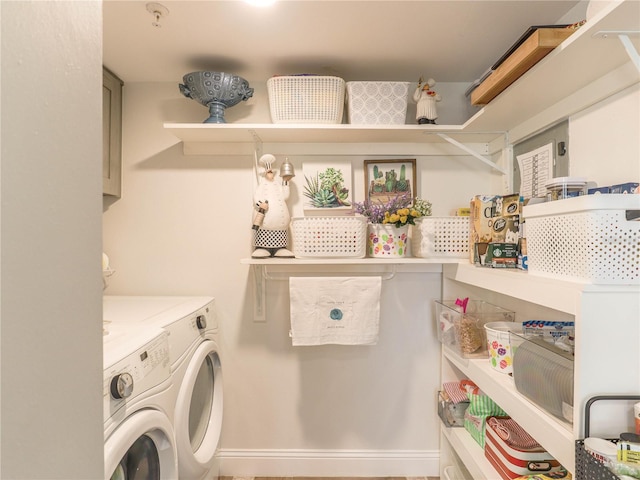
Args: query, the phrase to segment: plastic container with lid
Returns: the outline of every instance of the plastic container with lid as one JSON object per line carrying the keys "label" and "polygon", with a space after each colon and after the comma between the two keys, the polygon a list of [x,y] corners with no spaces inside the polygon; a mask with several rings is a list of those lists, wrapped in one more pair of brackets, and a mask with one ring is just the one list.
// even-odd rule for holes
{"label": "plastic container with lid", "polygon": [[545,184],[547,191],[547,200],[550,201],[584,195],[587,193],[587,180],[582,177],[555,177]]}

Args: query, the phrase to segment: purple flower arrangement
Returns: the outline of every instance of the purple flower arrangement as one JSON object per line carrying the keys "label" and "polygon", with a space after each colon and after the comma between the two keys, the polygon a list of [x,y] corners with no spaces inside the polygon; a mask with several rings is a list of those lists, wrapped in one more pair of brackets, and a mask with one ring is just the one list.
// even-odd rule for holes
{"label": "purple flower arrangement", "polygon": [[364,216],[367,217],[369,222],[376,224],[388,223],[389,215],[406,208],[412,203],[412,196],[408,193],[391,198],[388,202],[374,202],[370,200],[366,200],[363,202],[354,202],[354,208],[355,212]]}

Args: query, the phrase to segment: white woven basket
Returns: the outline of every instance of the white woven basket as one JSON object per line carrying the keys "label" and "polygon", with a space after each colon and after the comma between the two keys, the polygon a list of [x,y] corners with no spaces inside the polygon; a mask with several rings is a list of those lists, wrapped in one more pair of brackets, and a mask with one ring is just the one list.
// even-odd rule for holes
{"label": "white woven basket", "polygon": [[406,123],[407,102],[409,90],[409,82],[346,82],[349,124],[372,124],[395,125]]}
{"label": "white woven basket", "polygon": [[604,194],[575,197],[524,207],[528,262],[528,270],[530,274],[594,284],[640,284],[640,220],[627,220],[627,212],[640,215],[640,195]]}
{"label": "white woven basket", "polygon": [[414,257],[431,258],[466,258],[469,254],[469,217],[448,216],[450,217],[424,217],[417,221],[411,230],[411,252]]}
{"label": "white woven basket", "polygon": [[339,216],[335,217],[294,217],[291,222],[292,242],[292,249],[296,258],[364,258],[366,253],[366,240],[367,224],[366,217],[360,216]]}
{"label": "white woven basket", "polygon": [[327,76],[299,75],[301,76],[278,76],[270,78],[267,82],[270,110],[273,123],[304,123],[335,124],[342,123],[345,94],[345,81],[339,77]]}

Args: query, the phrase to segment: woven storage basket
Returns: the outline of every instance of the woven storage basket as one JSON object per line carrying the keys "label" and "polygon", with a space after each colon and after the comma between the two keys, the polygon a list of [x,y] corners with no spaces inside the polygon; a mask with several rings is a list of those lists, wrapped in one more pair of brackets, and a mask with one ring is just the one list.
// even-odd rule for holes
{"label": "woven storage basket", "polygon": [[291,224],[292,240],[292,249],[296,258],[364,258],[366,253],[366,242],[367,224],[366,217],[360,216],[339,216],[335,217],[299,217],[293,218]]}
{"label": "woven storage basket", "polygon": [[633,220],[634,216],[640,215],[640,195],[630,194],[605,194],[581,196],[524,207],[529,274],[595,284],[640,284],[640,221]]}
{"label": "woven storage basket", "polygon": [[373,124],[394,125],[405,124],[406,120],[407,104],[409,89],[409,82],[346,82],[349,124]]}
{"label": "woven storage basket", "polygon": [[270,78],[267,82],[270,110],[273,123],[304,123],[335,124],[342,123],[345,94],[345,81],[339,77],[327,76],[299,75],[301,76],[278,76]]}
{"label": "woven storage basket", "polygon": [[418,221],[412,228],[411,247],[413,257],[432,258],[450,257],[455,258],[467,258],[469,254],[469,217],[463,217],[452,216],[448,217],[424,217]]}

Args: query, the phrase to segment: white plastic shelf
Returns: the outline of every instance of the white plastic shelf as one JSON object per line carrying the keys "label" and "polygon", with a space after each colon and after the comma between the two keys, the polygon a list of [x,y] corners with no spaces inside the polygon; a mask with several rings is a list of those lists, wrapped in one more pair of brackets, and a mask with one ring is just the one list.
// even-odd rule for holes
{"label": "white plastic shelf", "polygon": [[549,414],[531,402],[517,391],[512,377],[494,370],[487,359],[466,359],[459,356],[452,350],[447,347],[443,347],[443,356],[465,375],[473,381],[484,393],[490,397],[533,437],[555,458],[566,468],[570,471],[574,471],[575,465],[574,453],[575,449],[574,438],[574,430],[572,424],[561,420]]}

